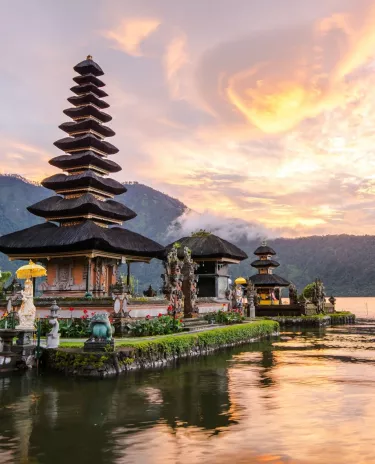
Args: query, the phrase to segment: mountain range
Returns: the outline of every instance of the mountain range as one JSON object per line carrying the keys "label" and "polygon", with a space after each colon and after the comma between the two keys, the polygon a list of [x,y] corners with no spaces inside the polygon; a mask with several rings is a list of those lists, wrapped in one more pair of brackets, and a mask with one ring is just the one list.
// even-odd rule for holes
{"label": "mountain range", "polygon": [[[337,296],[375,296],[375,236],[329,235],[297,238],[279,238],[267,241],[269,245],[275,249],[280,266],[275,272],[294,283],[300,291],[318,276],[323,280],[327,293]],[[126,182],[128,192],[116,198],[137,213],[137,218],[125,223],[125,227],[155,240],[164,245],[178,238],[179,228],[179,218],[190,209],[180,201],[150,187],[136,182]],[[39,185],[15,175],[0,175],[0,235],[5,234],[43,222],[43,219],[37,217],[28,212],[25,208],[51,195],[50,191]],[[161,261],[154,260],[149,264],[132,264],[132,273],[138,280],[138,291],[142,292],[150,283],[155,288],[160,288],[161,282],[160,275],[163,271]],[[232,278],[251,275],[255,272],[250,265],[254,257],[253,252],[260,242],[259,238],[250,239],[244,236],[235,240],[227,236],[222,236],[247,252],[249,258],[238,265],[232,265],[230,269]],[[14,270],[22,263],[18,262],[10,262],[6,256],[0,253],[0,270]],[[219,236],[221,231],[215,231]]]}

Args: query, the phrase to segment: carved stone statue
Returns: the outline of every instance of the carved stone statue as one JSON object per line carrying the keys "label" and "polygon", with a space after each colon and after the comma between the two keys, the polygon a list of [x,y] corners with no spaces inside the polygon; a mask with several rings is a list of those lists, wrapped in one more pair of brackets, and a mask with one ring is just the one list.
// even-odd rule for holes
{"label": "carved stone statue", "polygon": [[233,304],[233,290],[231,286],[228,286],[228,288],[225,293],[225,296],[228,301],[229,299],[228,308],[229,312],[232,308]]}
{"label": "carved stone statue", "polygon": [[247,296],[248,303],[249,309],[249,317],[254,319],[256,315],[255,310],[255,306],[256,290],[255,286],[252,281],[248,279],[246,292]]}
{"label": "carved stone statue", "polygon": [[296,286],[292,283],[289,286],[289,301],[291,305],[297,305],[298,303],[298,294]]}
{"label": "carved stone statue", "polygon": [[50,313],[50,318],[49,322],[52,327],[50,332],[47,335],[47,348],[57,348],[59,345],[60,338],[59,331],[59,325],[58,316],[57,314],[60,308],[57,306],[56,301],[53,301],[52,305],[50,309],[51,315]]}
{"label": "carved stone statue", "polygon": [[165,273],[162,275],[163,281],[163,292],[166,298],[169,302],[169,305],[172,309],[174,316],[182,312],[182,300],[183,296],[182,287],[182,276],[181,269],[183,264],[178,258],[177,252],[177,248],[174,247],[168,254],[167,258],[164,262]]}
{"label": "carved stone statue", "polygon": [[103,313],[101,314],[97,313],[90,319],[89,329],[91,333],[90,340],[98,340],[103,341],[101,340],[110,341],[112,338],[112,328],[110,324],[109,318],[107,313]]}
{"label": "carved stone statue", "polygon": [[22,297],[22,301],[21,306],[18,313],[19,321],[19,325],[15,328],[35,331],[35,326],[34,326],[36,314],[36,310],[35,306],[33,302],[33,282],[28,278],[25,282],[25,287],[24,291],[21,291]]}
{"label": "carved stone statue", "polygon": [[318,315],[319,314],[323,314],[325,311],[325,298],[326,296],[324,286],[321,280],[320,279],[316,279],[314,283],[313,292],[311,302],[316,306]]}
{"label": "carved stone statue", "polygon": [[111,324],[110,323],[108,313],[103,313],[101,314],[97,313],[91,318],[89,326],[90,337],[84,344],[84,351],[112,351],[114,348],[114,340],[112,336],[113,333]]}
{"label": "carved stone statue", "polygon": [[233,308],[237,309],[242,310],[243,304],[243,290],[241,286],[242,285],[234,285],[233,292],[233,297],[235,304],[234,302]]}
{"label": "carved stone statue", "polygon": [[196,269],[198,268],[198,264],[193,261],[191,257],[191,252],[189,248],[185,247],[184,250],[184,257],[182,269],[183,279],[182,284],[182,288],[184,299],[184,317],[189,318],[195,317],[199,314],[199,309],[197,303],[197,277],[195,274]]}

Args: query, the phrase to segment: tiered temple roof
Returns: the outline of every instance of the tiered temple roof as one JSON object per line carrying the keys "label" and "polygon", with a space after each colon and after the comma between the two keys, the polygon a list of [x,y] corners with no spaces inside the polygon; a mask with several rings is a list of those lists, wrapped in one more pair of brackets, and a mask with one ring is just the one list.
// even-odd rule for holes
{"label": "tiered temple roof", "polygon": [[258,259],[257,259],[251,263],[251,266],[258,270],[258,274],[249,277],[249,280],[257,287],[285,287],[290,285],[290,282],[283,278],[273,273],[273,269],[279,266],[278,262],[271,258],[277,254],[272,248],[263,243],[262,245],[257,248],[254,252]]}
{"label": "tiered temple roof", "polygon": [[71,89],[75,95],[67,99],[74,106],[63,112],[74,121],[65,122],[58,127],[69,136],[56,141],[54,145],[65,153],[50,160],[50,164],[66,172],[47,177],[41,184],[46,188],[52,190],[57,194],[30,206],[28,210],[32,213],[53,222],[49,222],[7,235],[0,238],[0,250],[14,258],[25,258],[67,252],[93,250],[97,253],[111,253],[118,256],[132,256],[139,260],[147,260],[160,254],[163,249],[159,244],[141,235],[119,227],[109,227],[136,217],[136,213],[112,198],[127,191],[124,185],[106,176],[110,173],[118,172],[122,169],[118,164],[107,158],[119,151],[115,146],[104,139],[115,135],[114,131],[103,124],[111,120],[111,116],[102,110],[108,108],[109,104],[101,99],[108,96],[102,89],[105,84],[98,77],[104,74],[99,65],[90,56],[73,68],[79,75],[73,78],[76,84]]}

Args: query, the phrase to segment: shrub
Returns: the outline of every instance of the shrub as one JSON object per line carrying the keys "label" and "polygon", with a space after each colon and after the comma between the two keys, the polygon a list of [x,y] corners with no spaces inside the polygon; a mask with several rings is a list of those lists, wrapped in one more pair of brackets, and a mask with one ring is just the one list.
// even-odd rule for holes
{"label": "shrub", "polygon": [[242,315],[240,310],[232,309],[234,310],[226,311],[221,311],[209,313],[204,316],[205,319],[210,322],[215,322],[215,323],[228,325],[231,324],[240,323],[245,319]]}
{"label": "shrub", "polygon": [[133,336],[140,336],[165,335],[174,333],[182,331],[182,321],[173,317],[169,315],[164,315],[160,314],[157,318],[146,317],[146,319],[138,320],[133,323],[127,325],[128,329]]}
{"label": "shrub", "polygon": [[60,325],[59,331],[62,338],[78,338],[90,336],[89,327],[90,319],[82,317],[84,318],[61,320],[59,321]]}

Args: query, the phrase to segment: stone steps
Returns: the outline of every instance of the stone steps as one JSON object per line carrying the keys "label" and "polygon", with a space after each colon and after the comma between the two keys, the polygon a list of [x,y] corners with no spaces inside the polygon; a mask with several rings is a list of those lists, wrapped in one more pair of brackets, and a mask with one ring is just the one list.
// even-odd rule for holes
{"label": "stone steps", "polygon": [[196,318],[192,319],[184,319],[182,320],[185,327],[195,326],[203,325],[207,324],[207,321],[205,319],[201,318]]}

